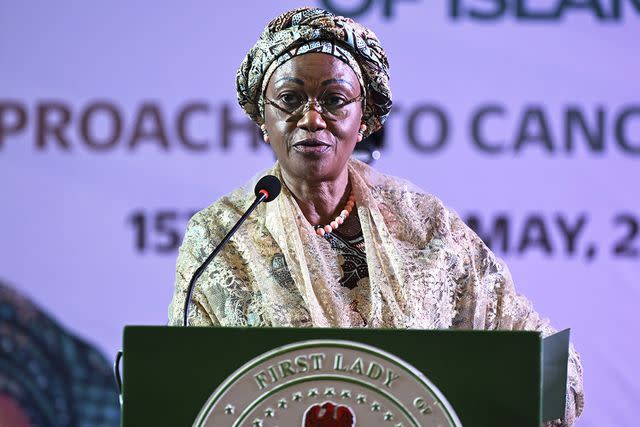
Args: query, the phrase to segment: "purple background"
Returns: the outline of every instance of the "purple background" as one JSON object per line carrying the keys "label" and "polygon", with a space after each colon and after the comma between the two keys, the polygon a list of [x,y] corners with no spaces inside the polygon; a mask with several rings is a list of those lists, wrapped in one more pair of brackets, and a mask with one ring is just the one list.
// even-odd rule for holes
{"label": "purple background", "polygon": [[[274,162],[268,147],[252,148],[247,131],[234,132],[227,150],[220,148],[223,105],[230,105],[232,121],[244,124],[245,118],[235,102],[234,72],[268,20],[282,11],[301,4],[293,1],[206,1],[16,2],[0,0],[0,103],[17,102],[27,111],[27,123],[21,131],[3,137],[0,149],[0,277],[24,292],[78,334],[88,337],[110,356],[119,348],[124,324],[165,324],[172,293],[176,250],[160,253],[152,248],[164,236],[148,232],[149,249],[139,250],[134,246],[136,230],[129,217],[137,210],[148,213],[149,220],[161,210],[177,211],[180,217],[170,224],[182,235],[189,212],[204,207]],[[516,246],[527,218],[536,213],[547,221],[553,254],[532,247],[522,253],[496,250],[508,263],[517,286],[557,328],[572,327],[572,340],[581,354],[585,371],[586,408],[578,426],[634,426],[640,398],[636,318],[640,293],[640,233],[628,244],[637,252],[626,257],[611,250],[631,228],[613,221],[618,214],[628,214],[640,223],[640,200],[637,183],[640,176],[640,114],[626,120],[626,138],[636,152],[622,150],[615,137],[615,122],[623,109],[640,107],[640,13],[630,1],[622,1],[622,18],[601,20],[588,10],[564,11],[562,19],[530,22],[508,13],[491,21],[449,17],[449,1],[392,1],[393,17],[384,17],[382,1],[371,1],[371,9],[356,19],[375,30],[390,57],[395,108],[388,123],[385,145],[377,169],[407,178],[438,196],[463,216],[475,212],[486,221],[502,212],[512,220],[511,246]],[[121,111],[123,135],[112,149],[98,152],[83,143],[79,131],[82,112],[99,99],[110,103]],[[409,143],[406,131],[410,114],[421,104],[436,104],[447,114],[450,134],[444,147],[433,153],[420,152]],[[49,139],[44,150],[35,145],[37,106],[48,101],[62,102],[71,110],[67,151]],[[605,115],[604,150],[594,153],[579,132],[572,151],[564,149],[563,111],[568,105],[581,108],[588,123],[594,123],[598,107]],[[170,148],[148,139],[131,151],[127,146],[140,106],[149,101],[161,108]],[[541,143],[531,142],[515,153],[512,146],[525,109],[536,104],[543,108],[556,148],[551,154]],[[488,104],[504,105],[505,116],[488,119],[482,130],[487,139],[505,144],[502,154],[486,154],[473,145],[469,132],[473,110]],[[177,141],[175,119],[183,104],[204,101],[211,109],[188,119],[188,134],[208,141],[210,148],[202,152],[189,151]],[[559,213],[573,222],[582,214],[588,219],[573,254],[567,254],[554,218]],[[433,120],[419,119],[415,132],[427,141],[436,131]],[[110,132],[104,115],[95,119],[92,130],[97,136]],[[463,7],[491,11],[492,2],[466,0]],[[553,9],[559,0],[524,2],[537,9]],[[332,1],[337,5],[355,7],[362,1]],[[6,128],[16,117],[6,113],[0,117]],[[586,254],[591,243],[598,249],[591,259]],[[599,1],[608,11],[615,1]]]}

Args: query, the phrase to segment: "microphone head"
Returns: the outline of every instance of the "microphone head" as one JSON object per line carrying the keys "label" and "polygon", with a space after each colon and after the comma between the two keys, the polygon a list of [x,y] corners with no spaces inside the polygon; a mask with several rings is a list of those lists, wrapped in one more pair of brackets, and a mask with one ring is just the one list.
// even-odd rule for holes
{"label": "microphone head", "polygon": [[256,197],[260,197],[262,193],[266,195],[265,202],[269,202],[273,200],[280,194],[281,188],[281,184],[280,180],[276,177],[272,175],[266,175],[259,180],[256,185],[254,190]]}

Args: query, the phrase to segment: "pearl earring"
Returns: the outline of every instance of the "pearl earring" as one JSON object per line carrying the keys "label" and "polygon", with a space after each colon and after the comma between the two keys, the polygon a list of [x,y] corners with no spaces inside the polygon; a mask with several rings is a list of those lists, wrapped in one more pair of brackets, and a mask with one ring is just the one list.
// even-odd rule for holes
{"label": "pearl earring", "polygon": [[266,129],[266,125],[262,124],[260,127],[261,130],[263,135],[263,139],[265,143],[269,144],[269,138],[268,133]]}
{"label": "pearl earring", "polygon": [[365,124],[361,124],[361,125],[358,131],[358,142],[362,141],[364,139],[364,135],[367,129],[367,127]]}

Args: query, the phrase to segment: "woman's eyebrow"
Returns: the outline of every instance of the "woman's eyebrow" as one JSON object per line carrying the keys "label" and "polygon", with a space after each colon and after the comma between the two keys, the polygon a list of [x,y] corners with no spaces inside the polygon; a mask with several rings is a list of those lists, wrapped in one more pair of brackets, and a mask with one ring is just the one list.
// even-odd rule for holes
{"label": "woman's eyebrow", "polygon": [[329,79],[324,81],[320,84],[323,86],[325,86],[336,83],[339,84],[347,85],[353,89],[353,88],[352,84],[348,81],[344,79]]}
{"label": "woman's eyebrow", "polygon": [[283,81],[292,82],[302,86],[304,86],[304,81],[303,81],[300,79],[292,77],[286,76],[278,79],[274,84],[277,84]]}

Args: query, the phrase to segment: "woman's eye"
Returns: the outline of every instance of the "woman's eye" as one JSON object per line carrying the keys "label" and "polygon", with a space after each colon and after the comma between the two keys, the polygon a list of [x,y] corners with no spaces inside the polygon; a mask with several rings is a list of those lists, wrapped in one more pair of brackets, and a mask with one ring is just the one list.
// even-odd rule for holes
{"label": "woman's eye", "polygon": [[328,107],[338,107],[344,104],[345,100],[343,97],[339,96],[335,95],[337,96],[331,96],[327,97],[324,101],[324,104]]}
{"label": "woman's eye", "polygon": [[299,95],[289,93],[285,93],[280,96],[280,100],[285,104],[287,105],[294,106],[300,105],[301,101],[301,99]]}

